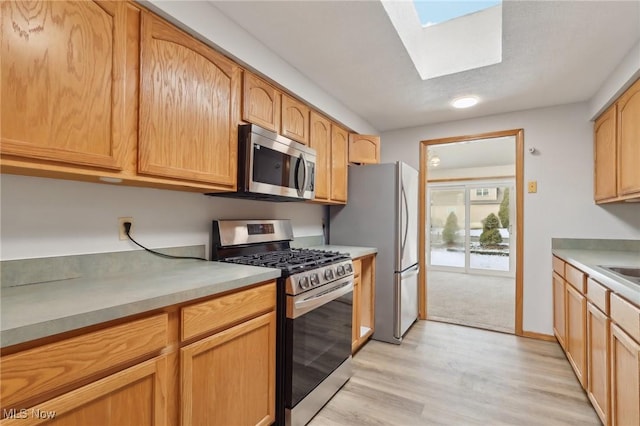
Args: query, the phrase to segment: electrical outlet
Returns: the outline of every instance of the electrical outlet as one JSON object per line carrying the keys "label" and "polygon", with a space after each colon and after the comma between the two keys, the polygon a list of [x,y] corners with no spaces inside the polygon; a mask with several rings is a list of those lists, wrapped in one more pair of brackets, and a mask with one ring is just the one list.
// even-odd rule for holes
{"label": "electrical outlet", "polygon": [[528,184],[528,192],[531,193],[536,193],[537,191],[537,181],[529,181]]}
{"label": "electrical outlet", "polygon": [[119,239],[122,240],[128,240],[128,238],[124,228],[124,223],[127,222],[131,223],[131,226],[130,233],[133,228],[133,218],[131,217],[120,217],[119,219],[118,217],[119,229]]}

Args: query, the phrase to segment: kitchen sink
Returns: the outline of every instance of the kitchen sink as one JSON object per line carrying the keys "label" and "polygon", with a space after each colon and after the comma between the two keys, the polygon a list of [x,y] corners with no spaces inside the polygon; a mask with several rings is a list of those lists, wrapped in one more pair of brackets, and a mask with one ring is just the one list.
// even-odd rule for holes
{"label": "kitchen sink", "polygon": [[599,265],[603,268],[626,279],[640,284],[640,268],[636,267],[611,266],[610,266]]}

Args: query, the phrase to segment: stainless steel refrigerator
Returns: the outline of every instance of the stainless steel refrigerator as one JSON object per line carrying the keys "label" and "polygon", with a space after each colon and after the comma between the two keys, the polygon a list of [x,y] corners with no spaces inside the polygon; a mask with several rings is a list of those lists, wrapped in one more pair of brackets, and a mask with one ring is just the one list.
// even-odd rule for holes
{"label": "stainless steel refrigerator", "polygon": [[329,244],[375,247],[379,250],[376,259],[375,314],[375,330],[372,337],[377,340],[399,344],[403,336],[417,318],[418,312],[418,201],[419,182],[418,171],[403,162],[361,166],[349,166],[348,179],[348,201],[346,206],[334,206],[330,207]]}

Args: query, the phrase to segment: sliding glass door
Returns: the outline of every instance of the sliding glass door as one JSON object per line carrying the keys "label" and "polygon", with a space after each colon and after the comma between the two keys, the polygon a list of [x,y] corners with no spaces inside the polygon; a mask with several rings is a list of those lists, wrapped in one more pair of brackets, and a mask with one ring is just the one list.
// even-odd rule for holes
{"label": "sliding glass door", "polygon": [[515,276],[515,194],[513,181],[473,181],[473,182],[450,184],[429,184],[427,197],[428,209],[427,225],[428,233],[428,246],[427,257],[428,265],[435,270],[445,270]]}

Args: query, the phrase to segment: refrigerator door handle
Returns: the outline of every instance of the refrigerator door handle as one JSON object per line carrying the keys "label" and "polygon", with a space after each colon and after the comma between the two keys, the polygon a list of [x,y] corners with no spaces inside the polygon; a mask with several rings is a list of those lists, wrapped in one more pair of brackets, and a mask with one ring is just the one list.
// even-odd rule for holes
{"label": "refrigerator door handle", "polygon": [[401,254],[400,258],[402,259],[404,256],[404,252],[408,235],[409,222],[409,218],[408,203],[406,193],[403,184],[401,191],[402,198],[404,205],[404,211],[405,215],[404,224],[403,236],[401,248]]}

